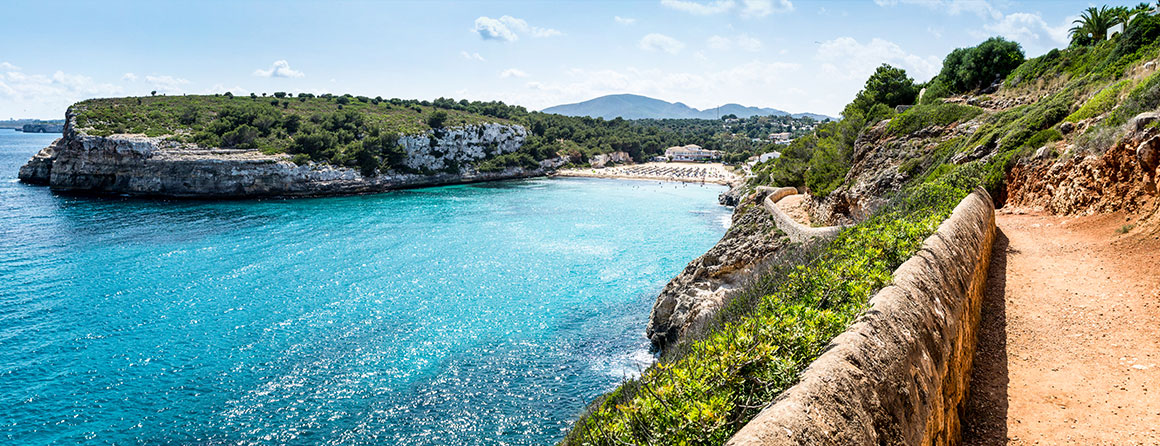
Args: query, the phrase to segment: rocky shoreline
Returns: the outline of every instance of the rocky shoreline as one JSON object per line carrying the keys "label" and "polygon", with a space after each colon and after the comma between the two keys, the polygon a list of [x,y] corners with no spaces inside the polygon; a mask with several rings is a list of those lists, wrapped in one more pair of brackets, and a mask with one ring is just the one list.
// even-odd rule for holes
{"label": "rocky shoreline", "polygon": [[[287,154],[266,154],[258,151],[206,148],[158,137],[127,135],[94,136],[76,127],[76,114],[69,110],[63,136],[34,156],[20,169],[19,180],[26,183],[44,185],[61,192],[176,198],[216,198],[307,197],[373,193],[396,189],[544,176],[564,162],[557,159],[543,160],[538,168],[511,167],[498,172],[480,172],[467,164],[493,155],[513,152],[521,146],[528,132],[519,125],[484,124],[403,137],[400,141],[407,153],[406,164],[408,172],[387,171],[374,176],[364,176],[356,169],[320,163],[295,164]],[[452,170],[451,165],[466,166]]]}

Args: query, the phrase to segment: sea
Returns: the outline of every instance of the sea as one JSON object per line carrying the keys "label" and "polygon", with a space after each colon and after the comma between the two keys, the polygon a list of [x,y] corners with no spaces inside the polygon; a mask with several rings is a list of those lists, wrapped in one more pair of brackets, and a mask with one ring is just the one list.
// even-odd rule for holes
{"label": "sea", "polygon": [[547,445],[559,441],[592,399],[637,375],[653,361],[644,332],[653,300],[666,282],[715,244],[728,228],[730,210],[716,203],[722,186],[583,178],[545,178],[417,189],[351,197],[210,201],[64,195],[16,181],[19,166],[58,135],[26,134],[0,128],[0,438],[7,444]]}

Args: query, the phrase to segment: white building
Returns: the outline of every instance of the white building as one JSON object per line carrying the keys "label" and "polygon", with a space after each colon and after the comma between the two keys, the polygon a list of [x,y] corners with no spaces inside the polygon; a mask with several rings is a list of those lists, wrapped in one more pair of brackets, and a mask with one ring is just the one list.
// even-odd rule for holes
{"label": "white building", "polygon": [[721,151],[708,150],[694,144],[691,144],[683,146],[677,146],[666,149],[665,154],[666,158],[672,161],[705,161],[721,158]]}

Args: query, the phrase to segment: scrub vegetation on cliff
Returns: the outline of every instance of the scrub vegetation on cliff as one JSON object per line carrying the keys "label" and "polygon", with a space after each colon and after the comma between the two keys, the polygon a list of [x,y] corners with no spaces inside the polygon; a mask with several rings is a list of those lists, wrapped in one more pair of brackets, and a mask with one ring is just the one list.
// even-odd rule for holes
{"label": "scrub vegetation on cliff", "polygon": [[[869,298],[891,280],[892,271],[912,255],[965,195],[978,186],[987,188],[997,200],[1003,200],[1006,176],[1017,162],[1028,160],[1039,148],[1058,148],[1070,156],[1104,151],[1123,135],[1123,124],[1140,113],[1160,107],[1160,77],[1154,63],[1160,52],[1160,17],[1139,13],[1121,35],[1105,41],[1077,26],[1088,38],[1076,38],[1071,47],[1025,61],[1017,44],[995,38],[975,47],[956,50],[946,59],[942,73],[929,83],[910,87],[928,89],[922,98],[880,95],[878,89],[887,84],[891,91],[908,92],[906,74],[885,65],[877,71],[839,121],[825,124],[789,146],[780,159],[757,166],[751,185],[806,186],[817,199],[858,182],[889,182],[888,200],[829,244],[782,257],[728,304],[709,329],[666,351],[654,366],[593,403],[563,442],[569,444],[721,444],[798,379],[798,375],[866,306]],[[888,162],[866,167],[864,157],[890,157]],[[898,112],[895,105],[921,104]]]}
{"label": "scrub vegetation on cliff", "polygon": [[511,167],[536,168],[543,159],[565,157],[575,164],[584,164],[592,155],[623,151],[639,162],[660,154],[668,147],[695,143],[709,149],[724,150],[732,160],[744,160],[762,146],[750,136],[782,131],[801,134],[813,128],[814,122],[811,118],[775,117],[753,117],[728,123],[706,120],[608,120],[541,113],[498,102],[482,102],[441,98],[431,101],[372,98],[362,96],[301,93],[297,95],[281,92],[270,95],[236,96],[231,94],[93,99],[76,104],[77,125],[90,135],[135,134],[165,138],[209,148],[259,150],[268,154],[289,153],[297,163],[317,162],[359,168],[365,176],[388,170],[406,170],[403,164],[405,154],[398,142],[403,135],[427,134],[438,139],[445,129],[493,123],[523,125],[530,133],[518,151],[488,157],[473,166],[482,172],[499,171]]}

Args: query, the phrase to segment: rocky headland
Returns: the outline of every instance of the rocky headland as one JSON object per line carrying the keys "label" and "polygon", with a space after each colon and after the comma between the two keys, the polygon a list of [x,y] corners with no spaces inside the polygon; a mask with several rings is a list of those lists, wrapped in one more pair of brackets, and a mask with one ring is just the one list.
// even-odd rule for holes
{"label": "rocky headland", "polygon": [[167,138],[128,134],[92,135],[77,126],[76,114],[69,110],[62,137],[35,155],[19,172],[19,179],[25,183],[46,185],[58,191],[164,197],[237,198],[280,196],[316,196],[370,193],[402,188],[483,181],[544,175],[564,162],[557,159],[542,160],[538,168],[511,167],[498,171],[477,171],[470,163],[491,156],[514,152],[523,144],[528,132],[523,126],[487,123],[435,130],[401,137],[398,144],[406,151],[405,170],[394,170],[371,176],[363,175],[358,169],[315,162],[296,164],[287,153],[269,154],[256,150],[208,148]]}

